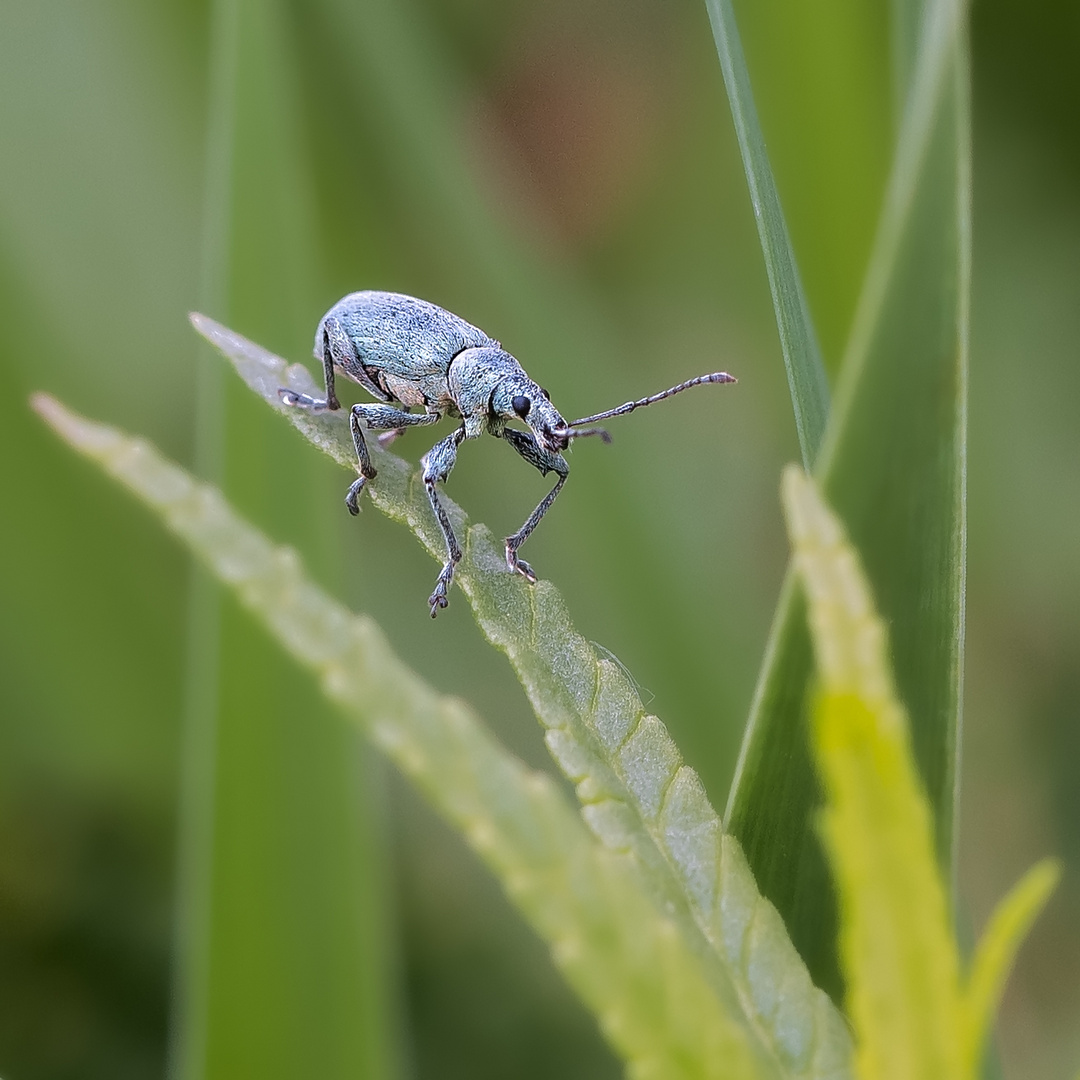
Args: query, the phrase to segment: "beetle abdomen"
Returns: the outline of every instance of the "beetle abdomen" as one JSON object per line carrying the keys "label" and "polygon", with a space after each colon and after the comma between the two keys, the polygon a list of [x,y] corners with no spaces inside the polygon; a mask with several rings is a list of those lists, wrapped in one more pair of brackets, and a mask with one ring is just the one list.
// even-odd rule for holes
{"label": "beetle abdomen", "polygon": [[315,356],[321,359],[323,322],[332,317],[336,319],[354,346],[359,361],[368,377],[381,383],[375,376],[380,371],[397,381],[403,379],[413,383],[437,375],[445,375],[454,356],[465,348],[495,345],[484,332],[454,314],[426,301],[400,294],[377,291],[363,291],[347,295],[326,313],[316,333]]}

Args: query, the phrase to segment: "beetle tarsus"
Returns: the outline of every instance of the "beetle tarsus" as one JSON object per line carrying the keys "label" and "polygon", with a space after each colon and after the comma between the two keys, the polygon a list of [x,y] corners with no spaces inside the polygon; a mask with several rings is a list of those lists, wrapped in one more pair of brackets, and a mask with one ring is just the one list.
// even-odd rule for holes
{"label": "beetle tarsus", "polygon": [[337,402],[324,399],[318,399],[306,394],[296,392],[286,388],[278,388],[278,394],[283,404],[290,407],[305,408],[313,412],[332,411],[340,407]]}
{"label": "beetle tarsus", "polygon": [[535,584],[538,579],[530,564],[518,557],[516,548],[511,546],[511,541],[517,538],[511,538],[507,540],[506,549],[506,559],[508,567],[511,572],[521,574],[531,584]]}
{"label": "beetle tarsus", "polygon": [[439,610],[444,609],[448,606],[447,593],[451,584],[456,563],[452,561],[445,564],[440,574],[435,588],[428,600],[431,617],[435,618]]}
{"label": "beetle tarsus", "polygon": [[367,482],[368,477],[360,476],[350,485],[345,498],[345,503],[348,510],[352,516],[356,516],[360,514],[359,498],[362,491]]}

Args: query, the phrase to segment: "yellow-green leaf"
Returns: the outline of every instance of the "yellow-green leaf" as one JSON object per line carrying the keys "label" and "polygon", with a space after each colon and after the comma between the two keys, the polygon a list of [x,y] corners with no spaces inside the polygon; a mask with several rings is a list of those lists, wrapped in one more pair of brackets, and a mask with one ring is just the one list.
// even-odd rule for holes
{"label": "yellow-green leaf", "polygon": [[797,574],[805,595],[819,685],[810,741],[825,797],[819,825],[836,884],[840,911],[840,962],[847,984],[847,1007],[856,1035],[856,1071],[863,1080],[911,1080],[915,1078],[974,1078],[986,1032],[1018,943],[1052,887],[1057,872],[1052,862],[1038,865],[999,908],[976,955],[969,983],[962,984],[958,949],[936,855],[931,807],[916,769],[907,717],[895,690],[884,623],[875,610],[865,573],[839,522],[802,471],[792,465],[784,474],[783,496]]}
{"label": "yellow-green leaf", "polygon": [[915,773],[906,718],[896,697],[888,661],[885,627],[873,609],[869,586],[838,520],[829,512],[807,477],[793,466],[785,472],[783,493],[796,567],[807,596],[810,626],[821,687],[812,736],[813,751],[827,799],[820,826],[837,885],[841,915],[840,959],[848,984],[848,1009],[857,1036],[857,1071],[864,1080],[960,1077],[959,961],[949,925],[946,899],[936,862],[929,805]]}

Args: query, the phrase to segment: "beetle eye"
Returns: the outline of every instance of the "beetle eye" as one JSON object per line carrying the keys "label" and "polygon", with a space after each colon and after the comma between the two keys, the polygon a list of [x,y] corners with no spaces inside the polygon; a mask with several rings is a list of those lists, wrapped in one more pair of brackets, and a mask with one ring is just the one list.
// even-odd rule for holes
{"label": "beetle eye", "polygon": [[511,405],[513,410],[520,418],[525,419],[529,413],[531,406],[531,402],[529,398],[523,395],[517,395],[512,400]]}

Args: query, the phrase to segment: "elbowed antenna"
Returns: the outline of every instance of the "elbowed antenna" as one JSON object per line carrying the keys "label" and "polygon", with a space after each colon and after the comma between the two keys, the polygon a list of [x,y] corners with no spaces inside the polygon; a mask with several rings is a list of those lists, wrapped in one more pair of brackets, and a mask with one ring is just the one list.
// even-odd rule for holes
{"label": "elbowed antenna", "polygon": [[695,386],[710,383],[735,383],[738,379],[725,372],[716,372],[691,379],[648,397],[625,403],[616,408],[573,421],[563,429],[571,438],[600,435],[604,442],[611,442],[611,437],[604,428],[587,428],[583,430],[575,430],[585,425],[591,424],[596,421],[626,414],[640,407],[651,405]]}
{"label": "elbowed antenna", "polygon": [[611,435],[606,429],[599,427],[586,428],[581,430],[576,430],[573,425],[569,425],[568,428],[562,429],[570,438],[578,438],[599,435],[604,443],[611,443],[612,439]]}

